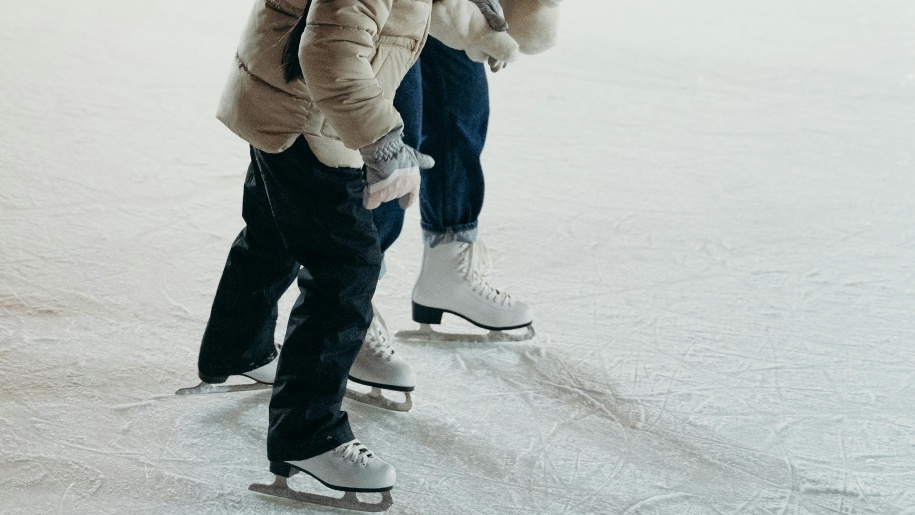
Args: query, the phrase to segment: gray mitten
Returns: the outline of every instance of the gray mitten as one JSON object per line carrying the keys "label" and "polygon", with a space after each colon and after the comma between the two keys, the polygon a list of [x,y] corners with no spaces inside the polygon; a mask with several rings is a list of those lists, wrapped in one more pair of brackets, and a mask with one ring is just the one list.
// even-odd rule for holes
{"label": "gray mitten", "polygon": [[403,126],[399,125],[378,141],[359,149],[365,165],[367,183],[363,193],[363,204],[368,209],[375,209],[382,203],[398,198],[400,206],[405,209],[412,205],[418,196],[420,185],[420,169],[427,169],[433,167],[435,163],[433,159],[405,144],[402,139]]}
{"label": "gray mitten", "polygon": [[490,68],[493,73],[497,72],[507,67],[508,63],[494,58],[495,57],[489,57],[487,61]]}
{"label": "gray mitten", "polygon": [[503,32],[508,30],[508,24],[505,18],[503,9],[498,0],[469,0],[478,6],[492,29],[499,32]]}

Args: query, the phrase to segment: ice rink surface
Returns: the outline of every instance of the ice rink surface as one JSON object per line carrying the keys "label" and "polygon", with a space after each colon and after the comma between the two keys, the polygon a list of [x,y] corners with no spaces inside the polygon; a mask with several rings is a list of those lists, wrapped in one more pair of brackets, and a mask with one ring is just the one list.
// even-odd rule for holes
{"label": "ice rink surface", "polygon": [[[485,159],[488,189],[480,231],[495,257],[495,283],[535,306],[538,337],[526,343],[395,343],[419,374],[414,409],[405,415],[345,401],[357,436],[398,469],[395,514],[915,515],[915,3],[908,0],[806,0],[671,2],[568,0],[563,7],[562,42],[549,53],[517,62],[491,78],[493,113]],[[248,148],[212,116],[251,0],[4,2],[0,35],[0,513],[335,513],[250,492],[248,484],[270,480],[265,453],[267,392],[176,398],[175,389],[196,384],[196,351],[229,244],[242,226],[240,203]],[[422,251],[415,208],[375,296],[392,330],[412,329],[408,302]],[[326,494],[315,482],[296,476],[294,487]]]}

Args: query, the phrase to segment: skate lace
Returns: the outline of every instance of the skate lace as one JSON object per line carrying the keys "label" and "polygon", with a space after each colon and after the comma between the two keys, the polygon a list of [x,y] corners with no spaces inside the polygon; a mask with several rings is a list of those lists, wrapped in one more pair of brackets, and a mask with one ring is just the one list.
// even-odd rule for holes
{"label": "skate lace", "polygon": [[368,329],[367,335],[365,343],[375,356],[385,359],[389,361],[394,353],[394,351],[390,344],[390,338],[388,329],[384,320],[373,304],[373,319]]}
{"label": "skate lace", "polygon": [[353,463],[359,462],[361,466],[367,466],[369,459],[374,457],[373,453],[366,447],[356,440],[353,440],[334,449],[335,454],[341,455],[342,459],[348,460]]}
{"label": "skate lace", "polygon": [[486,299],[499,305],[512,306],[514,301],[509,294],[494,287],[487,281],[493,269],[492,261],[488,249],[482,239],[478,238],[474,243],[468,244],[461,253],[459,269],[471,286],[472,291],[482,296]]}

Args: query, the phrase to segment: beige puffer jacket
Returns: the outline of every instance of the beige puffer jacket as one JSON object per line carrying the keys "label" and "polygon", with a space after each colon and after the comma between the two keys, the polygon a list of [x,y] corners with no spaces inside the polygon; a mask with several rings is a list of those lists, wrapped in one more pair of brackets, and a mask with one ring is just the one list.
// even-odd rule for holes
{"label": "beige puffer jacket", "polygon": [[281,61],[287,35],[304,11],[307,0],[257,0],[241,39],[233,68],[220,101],[217,118],[254,147],[266,152],[277,153],[289,148],[300,135],[304,135],[317,157],[327,166],[360,168],[363,163],[357,149],[378,140],[402,121],[392,103],[393,96],[404,75],[417,58],[428,34],[432,0],[313,0],[299,50],[304,78],[287,83],[284,79]]}

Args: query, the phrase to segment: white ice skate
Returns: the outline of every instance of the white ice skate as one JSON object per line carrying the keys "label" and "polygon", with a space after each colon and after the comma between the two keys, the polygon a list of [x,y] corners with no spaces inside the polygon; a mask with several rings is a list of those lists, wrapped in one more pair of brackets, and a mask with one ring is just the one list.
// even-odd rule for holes
{"label": "white ice skate", "polygon": [[[354,400],[394,411],[409,411],[412,406],[411,393],[415,386],[415,375],[412,368],[391,346],[390,334],[384,321],[373,303],[373,320],[367,332],[363,345],[350,370],[349,379],[354,382],[372,388],[368,393],[348,388],[346,396]],[[406,399],[402,402],[394,401],[382,395],[382,390],[402,392]]]}
{"label": "white ice skate", "polygon": [[[473,244],[457,242],[439,245],[433,248],[426,247],[420,274],[412,293],[413,320],[421,324],[419,331],[400,331],[394,336],[413,341],[479,341],[484,342],[528,340],[535,335],[532,325],[533,313],[531,306],[512,297],[506,292],[493,287],[488,281],[492,266],[487,248],[480,238]],[[490,330],[489,334],[451,334],[434,331],[430,325],[440,324],[444,313],[454,314],[479,327]],[[504,331],[522,328],[527,330],[522,334],[512,334]]]}
{"label": "white ice skate", "polygon": [[[369,512],[378,512],[387,510],[393,503],[390,491],[396,482],[396,473],[394,467],[378,458],[355,439],[330,451],[306,460],[271,462],[270,471],[276,475],[274,483],[269,485],[261,484],[251,484],[248,489],[256,492],[314,504],[346,509]],[[297,491],[288,487],[287,479],[299,472],[304,472],[313,477],[330,489],[346,492],[342,498],[331,497]],[[382,497],[380,502],[372,503],[359,500],[355,492],[379,492]]]}
{"label": "white ice skate", "polygon": [[256,369],[238,375],[254,380],[254,383],[223,385],[230,376],[211,377],[201,376],[201,383],[195,387],[183,388],[176,391],[176,395],[183,395],[217,393],[244,391],[267,389],[271,388],[275,380],[277,365],[279,360],[278,356],[274,360]]}

